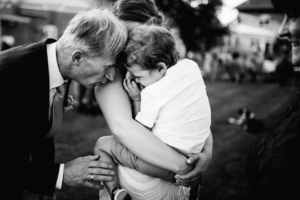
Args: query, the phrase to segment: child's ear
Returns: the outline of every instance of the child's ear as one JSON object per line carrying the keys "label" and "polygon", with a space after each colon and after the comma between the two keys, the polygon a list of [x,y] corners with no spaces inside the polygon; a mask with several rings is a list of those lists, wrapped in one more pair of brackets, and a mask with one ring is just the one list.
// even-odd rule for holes
{"label": "child's ear", "polygon": [[164,75],[166,73],[167,69],[167,67],[165,63],[161,62],[160,61],[157,65],[158,69],[157,67],[159,73]]}

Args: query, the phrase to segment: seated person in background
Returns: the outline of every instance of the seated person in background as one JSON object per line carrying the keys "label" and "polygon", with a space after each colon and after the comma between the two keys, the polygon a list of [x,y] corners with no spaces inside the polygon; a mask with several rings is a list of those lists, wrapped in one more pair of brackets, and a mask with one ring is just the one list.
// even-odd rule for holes
{"label": "seated person in background", "polygon": [[[136,120],[148,128],[159,138],[180,153],[188,157],[195,153],[201,152],[206,140],[210,136],[211,114],[209,102],[207,95],[204,82],[197,64],[189,59],[185,59],[178,61],[179,57],[172,34],[164,27],[152,25],[142,25],[134,30],[130,33],[128,42],[123,53],[118,62],[123,63],[128,71],[123,84],[126,91],[133,102],[133,112]],[[174,183],[176,182],[175,173],[168,170],[157,167],[140,159],[131,152],[113,136],[106,136],[99,139],[96,144],[93,153],[101,155],[101,159],[107,158],[111,163],[112,159],[116,163],[136,170],[144,174]],[[114,192],[120,188],[116,175],[114,182],[104,182],[112,197]],[[183,174],[191,170],[191,168],[186,170]],[[174,184],[171,184],[175,187],[181,187]]]}

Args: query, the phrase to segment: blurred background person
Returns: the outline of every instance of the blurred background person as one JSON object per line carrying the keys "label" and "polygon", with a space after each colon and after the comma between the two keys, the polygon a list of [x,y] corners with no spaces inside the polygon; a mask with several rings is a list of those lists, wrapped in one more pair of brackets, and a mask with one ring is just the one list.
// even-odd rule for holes
{"label": "blurred background person", "polygon": [[227,70],[226,70],[229,76],[231,82],[234,83],[239,83],[241,82],[243,77],[242,78],[241,70],[240,53],[236,52],[233,52],[231,56],[231,60],[227,63],[226,68],[227,66]]}
{"label": "blurred background person", "polygon": [[[270,199],[298,199],[300,196],[299,192],[300,168],[300,92],[299,89],[293,100],[284,112],[278,119],[274,125],[259,139],[248,155],[247,169],[250,186],[250,197],[255,200]],[[292,57],[292,63],[298,67],[300,64],[300,12],[297,1],[291,0],[272,0],[274,7],[284,13],[285,17],[282,23],[279,33],[279,37],[288,40],[292,47],[291,55]],[[290,67],[289,65],[281,67]]]}

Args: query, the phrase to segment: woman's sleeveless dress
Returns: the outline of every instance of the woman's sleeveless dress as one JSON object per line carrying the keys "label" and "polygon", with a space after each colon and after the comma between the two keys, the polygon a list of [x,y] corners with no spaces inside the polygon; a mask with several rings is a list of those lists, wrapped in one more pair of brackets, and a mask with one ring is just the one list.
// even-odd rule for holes
{"label": "woman's sleeveless dress", "polygon": [[[160,179],[148,176],[140,173],[135,170],[119,165],[118,166],[118,171],[119,175],[120,183],[130,194],[133,200],[188,200],[190,191],[190,188],[166,182]],[[106,189],[100,191],[100,200],[110,200],[109,194]]]}

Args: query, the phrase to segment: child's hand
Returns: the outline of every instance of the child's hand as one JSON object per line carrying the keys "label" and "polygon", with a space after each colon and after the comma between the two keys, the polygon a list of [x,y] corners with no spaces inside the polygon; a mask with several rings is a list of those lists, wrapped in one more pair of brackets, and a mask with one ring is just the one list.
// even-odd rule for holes
{"label": "child's hand", "polygon": [[140,96],[141,90],[138,85],[134,80],[130,79],[124,79],[123,84],[126,91],[130,98],[134,101],[140,101],[141,97]]}

